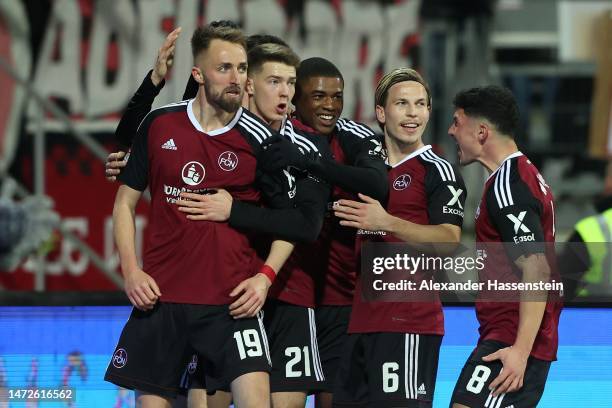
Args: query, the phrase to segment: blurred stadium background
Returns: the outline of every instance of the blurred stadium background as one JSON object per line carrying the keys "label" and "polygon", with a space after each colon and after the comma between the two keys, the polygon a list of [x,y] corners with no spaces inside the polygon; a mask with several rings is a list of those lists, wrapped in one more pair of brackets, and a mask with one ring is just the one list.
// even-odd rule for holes
{"label": "blurred stadium background", "polygon": [[[593,203],[612,192],[612,171],[606,170],[612,150],[612,1],[508,0],[297,0],[1,0],[0,5],[0,305],[0,407],[21,407],[26,403],[3,403],[2,390],[11,387],[51,387],[65,385],[78,389],[74,407],[131,407],[131,395],[101,380],[123,323],[129,314],[112,237],[111,213],[116,185],[104,180],[104,158],[118,147],[112,135],[124,108],[152,64],[162,39],[173,27],[184,27],[176,52],[174,67],[155,106],[180,99],[191,64],[188,38],[197,25],[223,18],[239,22],[247,34],[268,33],[282,37],[304,58],[320,55],[336,63],[345,77],[344,116],[373,124],[373,92],[379,77],[389,69],[406,65],[419,68],[432,87],[434,106],[426,139],[452,162],[456,151],[446,132],[452,113],[451,98],[458,89],[488,83],[504,84],[513,90],[523,111],[519,148],[535,162],[556,195],[558,242],[565,242],[579,219],[596,213]],[[541,407],[612,407],[612,312],[608,298],[592,300],[562,312],[559,361],[553,365]],[[448,306],[435,406],[446,406],[457,375],[476,338],[476,322],[472,308]],[[473,241],[473,217],[485,175],[478,165],[463,169],[469,191],[464,240]],[[141,202],[137,219],[137,249],[140,254],[147,227],[147,202]]]}

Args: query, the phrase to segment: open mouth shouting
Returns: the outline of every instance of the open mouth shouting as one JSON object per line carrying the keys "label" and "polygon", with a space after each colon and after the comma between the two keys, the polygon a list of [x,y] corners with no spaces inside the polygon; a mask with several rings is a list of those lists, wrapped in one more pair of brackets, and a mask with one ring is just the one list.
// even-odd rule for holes
{"label": "open mouth shouting", "polygon": [[286,103],[280,103],[276,105],[275,109],[276,113],[280,115],[284,115],[287,113],[288,109],[288,104]]}

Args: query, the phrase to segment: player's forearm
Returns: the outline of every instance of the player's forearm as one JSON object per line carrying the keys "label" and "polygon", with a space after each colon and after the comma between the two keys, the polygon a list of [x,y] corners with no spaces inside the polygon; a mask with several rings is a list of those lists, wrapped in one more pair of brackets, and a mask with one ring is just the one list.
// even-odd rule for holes
{"label": "player's forearm", "polygon": [[135,135],[141,122],[150,111],[155,98],[159,93],[166,82],[162,79],[157,85],[152,78],[152,71],[150,71],[144,79],[140,86],[130,100],[115,132],[115,135],[119,143],[126,147],[131,146]]}
{"label": "player's forearm", "polygon": [[[521,350],[527,356],[529,355],[538,332],[545,312],[547,295],[547,291],[525,291],[521,293],[521,302],[519,308],[519,321],[516,339],[513,346]],[[523,261],[519,263],[523,277],[522,282],[529,283],[547,282],[550,275],[550,270],[544,254],[535,254],[528,257]]]}
{"label": "player's forearm", "polygon": [[[461,228],[452,224],[424,225],[418,224],[393,216],[389,216],[388,226],[385,230],[405,242],[412,244],[425,244],[438,243],[459,244]],[[450,253],[454,249],[455,245],[449,245],[448,249]]]}
{"label": "player's forearm", "polygon": [[346,165],[338,163],[332,160],[327,160],[318,158],[308,169],[316,176],[326,180],[331,184],[351,192],[364,194],[384,203],[387,200],[388,190],[387,172],[383,162],[379,167],[362,167]]}
{"label": "player's forearm", "polygon": [[113,229],[115,241],[118,250],[122,272],[124,276],[128,274],[139,267],[136,255],[135,246],[135,209],[130,207],[127,202],[116,200],[113,212]]}
{"label": "player's forearm", "polygon": [[272,242],[271,248],[265,263],[274,269],[275,272],[278,273],[291,254],[295,246],[293,243],[286,241],[280,240],[276,240]]}
{"label": "player's forearm", "polygon": [[250,229],[259,232],[274,235],[283,240],[302,242],[312,242],[316,240],[321,230],[329,193],[329,185],[312,180],[306,179],[298,182],[295,208],[285,209],[278,209],[264,208],[235,200],[233,201],[229,220],[230,225],[237,228]]}

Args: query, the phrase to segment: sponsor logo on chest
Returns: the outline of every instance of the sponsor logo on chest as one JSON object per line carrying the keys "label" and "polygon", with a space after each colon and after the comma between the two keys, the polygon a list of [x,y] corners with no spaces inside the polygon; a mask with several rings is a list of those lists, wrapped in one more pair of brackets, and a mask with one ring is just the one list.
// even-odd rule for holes
{"label": "sponsor logo on chest", "polygon": [[183,166],[181,174],[182,179],[184,183],[190,186],[196,186],[200,184],[203,180],[205,176],[205,170],[204,166],[200,163],[196,161],[191,161]]}

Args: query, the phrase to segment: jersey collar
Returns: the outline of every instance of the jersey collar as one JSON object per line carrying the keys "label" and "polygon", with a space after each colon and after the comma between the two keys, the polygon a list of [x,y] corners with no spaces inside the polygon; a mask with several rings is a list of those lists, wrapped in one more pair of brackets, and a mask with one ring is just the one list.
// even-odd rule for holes
{"label": "jersey collar", "polygon": [[492,178],[507,161],[517,157],[519,157],[523,155],[523,153],[519,151],[513,153],[508,156],[503,160],[498,168],[490,174],[486,181],[487,181]]}
{"label": "jersey collar", "polygon": [[394,165],[392,166],[389,165],[389,161],[388,156],[385,160],[385,164],[393,168],[395,168],[399,166],[409,160],[415,157],[432,148],[432,146],[430,145],[426,145],[409,154],[400,161]]}
{"label": "jersey collar", "polygon": [[[287,128],[287,124],[289,121],[290,120],[288,115],[285,115],[284,119],[282,120],[280,130],[279,128],[279,133],[284,136],[290,138],[292,142],[294,142],[294,138],[293,134],[290,133],[289,135],[286,134]],[[289,125],[292,126],[292,124]]]}
{"label": "jersey collar", "polygon": [[220,135],[230,130],[235,126],[239,119],[242,113],[242,107],[239,108],[231,121],[225,126],[221,128],[213,130],[214,131],[205,132],[196,118],[193,112],[193,105],[195,98],[190,100],[187,106],[187,112],[189,119],[192,124],[198,131],[203,133],[209,136],[215,136]]}

